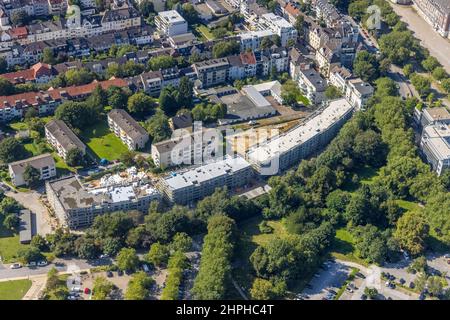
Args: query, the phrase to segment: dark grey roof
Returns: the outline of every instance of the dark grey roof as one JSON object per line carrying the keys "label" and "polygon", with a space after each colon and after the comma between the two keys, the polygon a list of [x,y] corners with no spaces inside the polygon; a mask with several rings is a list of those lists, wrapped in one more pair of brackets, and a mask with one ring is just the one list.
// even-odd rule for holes
{"label": "dark grey roof", "polygon": [[55,138],[62,147],[67,151],[68,151],[74,148],[77,148],[83,151],[86,149],[85,145],[63,121],[55,119],[46,124],[45,127]]}
{"label": "dark grey roof", "polygon": [[108,117],[112,119],[127,135],[133,139],[137,139],[143,135],[148,136],[147,131],[134,120],[125,110],[121,109],[113,109],[108,113]]}

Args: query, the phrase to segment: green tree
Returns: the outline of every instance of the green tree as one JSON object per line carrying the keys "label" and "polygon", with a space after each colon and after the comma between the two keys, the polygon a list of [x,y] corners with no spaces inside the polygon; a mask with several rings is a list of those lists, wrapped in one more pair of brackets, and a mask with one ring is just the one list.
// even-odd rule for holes
{"label": "green tree", "polygon": [[145,122],[147,131],[152,139],[153,144],[154,143],[171,138],[171,130],[169,124],[168,117],[164,115],[162,111],[158,109],[154,115]]}
{"label": "green tree", "polygon": [[212,51],[214,59],[215,58],[220,58],[239,53],[240,47],[239,43],[237,41],[233,41],[229,40],[231,41],[223,41],[219,42],[214,45]]}
{"label": "green tree", "polygon": [[253,299],[258,300],[270,300],[274,298],[273,289],[273,284],[268,280],[260,278],[255,278],[254,282],[253,280],[252,288],[250,289],[250,293]]}
{"label": "green tree", "polygon": [[15,93],[15,89],[12,83],[7,80],[3,78],[0,78],[0,95],[11,95]]}
{"label": "green tree", "polygon": [[117,264],[120,270],[129,271],[133,271],[137,269],[139,263],[139,259],[136,253],[136,250],[132,248],[124,248],[122,249],[121,249],[116,258]]}
{"label": "green tree", "polygon": [[5,163],[7,163],[24,159],[28,156],[28,152],[24,147],[19,141],[12,137],[7,137],[0,142],[0,160],[4,162]]}
{"label": "green tree", "polygon": [[378,294],[378,290],[375,288],[366,287],[364,290],[364,294],[370,299],[372,299],[372,300],[377,298],[379,293]]}
{"label": "green tree", "polygon": [[377,60],[375,55],[370,53],[367,51],[360,51],[357,55],[353,63],[353,67],[354,73],[365,81],[373,81],[378,77],[379,73],[379,64]]}
{"label": "green tree", "polygon": [[331,85],[326,88],[325,93],[326,98],[330,100],[336,99],[342,96],[342,94],[335,86]]}
{"label": "green tree", "polygon": [[20,223],[20,219],[17,215],[13,213],[9,213],[4,216],[3,225],[5,228],[14,232],[17,232],[19,229]]}
{"label": "green tree", "polygon": [[22,26],[26,25],[29,20],[29,16],[26,11],[22,10],[17,10],[19,11],[15,11],[11,14],[10,19],[11,23],[15,26]]}
{"label": "green tree", "polygon": [[176,233],[170,245],[170,249],[173,251],[187,252],[191,249],[192,245],[192,238],[187,235],[186,233],[182,232],[180,233]]}
{"label": "green tree", "polygon": [[448,77],[448,75],[446,71],[443,67],[437,67],[433,70],[432,74],[433,78],[434,78],[439,81],[440,81]]}
{"label": "green tree", "polygon": [[429,72],[431,72],[438,67],[442,66],[441,65],[438,60],[434,57],[433,56],[429,56],[424,60],[423,60],[421,64],[423,68]]}
{"label": "green tree", "polygon": [[176,89],[172,86],[167,86],[162,89],[159,98],[159,103],[161,110],[163,110],[165,114],[169,116],[174,115],[175,115],[177,111],[181,107],[178,103],[177,98],[178,93]]}
{"label": "green tree", "polygon": [[34,167],[30,165],[27,165],[24,171],[23,177],[28,186],[34,186],[38,183],[39,183],[41,176],[40,171]]}
{"label": "green tree", "polygon": [[42,236],[38,234],[32,237],[30,245],[37,248],[41,251],[42,251],[48,250],[48,244],[45,238]]}
{"label": "green tree", "polygon": [[397,227],[394,233],[394,236],[398,241],[401,247],[409,252],[414,255],[422,253],[425,247],[425,241],[428,236],[429,231],[429,227],[424,217],[421,213],[414,211],[409,211],[397,220]]}
{"label": "green tree", "polygon": [[141,271],[134,274],[128,284],[128,286],[124,296],[126,300],[143,300],[149,297],[150,293],[150,287],[154,284],[154,280],[148,276],[143,272]]}
{"label": "green tree", "polygon": [[127,108],[130,113],[138,114],[142,114],[147,113],[151,111],[155,108],[155,103],[153,99],[149,96],[144,93],[140,92],[134,94],[128,98]]}
{"label": "green tree", "polygon": [[65,77],[67,85],[71,86],[72,85],[81,85],[91,83],[94,79],[94,75],[84,68],[80,68],[82,69],[70,69],[65,73]]}
{"label": "green tree", "polygon": [[173,67],[176,65],[176,61],[172,56],[164,55],[160,55],[162,56],[158,56],[151,58],[148,62],[148,66],[150,70],[156,71]]}
{"label": "green tree", "polygon": [[82,151],[78,148],[71,148],[67,153],[66,158],[65,160],[68,165],[72,167],[82,166],[84,162],[84,157]]}
{"label": "green tree", "polygon": [[113,290],[114,290],[115,286],[112,282],[108,281],[105,277],[101,276],[99,276],[95,278],[93,285],[93,290],[92,288],[93,294],[92,299],[95,300],[104,300],[108,299]]}
{"label": "green tree", "polygon": [[169,257],[169,249],[167,246],[158,242],[153,244],[152,244],[148,253],[145,257],[146,261],[151,263],[155,266],[161,267],[168,263],[167,262]]}
{"label": "green tree", "polygon": [[31,246],[23,248],[22,248],[18,251],[17,255],[20,261],[25,264],[32,262],[37,262],[43,259],[43,256],[39,249],[35,247]]}
{"label": "green tree", "polygon": [[412,74],[410,78],[412,83],[422,98],[427,96],[430,94],[431,90],[431,83],[430,79],[427,78],[418,74]]}

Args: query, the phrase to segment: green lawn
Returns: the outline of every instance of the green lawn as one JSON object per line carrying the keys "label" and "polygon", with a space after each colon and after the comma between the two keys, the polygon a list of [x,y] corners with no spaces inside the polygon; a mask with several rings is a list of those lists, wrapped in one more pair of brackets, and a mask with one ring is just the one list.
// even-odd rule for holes
{"label": "green lawn", "polygon": [[14,234],[10,231],[3,227],[3,219],[0,214],[0,255],[4,262],[15,262],[15,258],[19,249],[20,249],[25,247],[29,245],[20,244],[19,238],[19,234]]}
{"label": "green lawn", "polygon": [[311,104],[307,97],[304,96],[300,94],[299,96],[298,94],[296,98],[297,102],[301,102],[302,103],[306,106],[309,106]]}
{"label": "green lawn", "polygon": [[34,142],[30,142],[32,143],[28,143],[24,144],[24,148],[32,154],[32,156],[36,156],[40,154],[38,149],[36,145],[35,146]]}
{"label": "green lawn", "polygon": [[86,143],[88,147],[92,150],[93,154],[100,159],[104,158],[110,161],[118,159],[120,155],[127,151],[127,148],[118,137],[115,136],[113,132],[110,131],[108,126],[106,122],[100,122],[88,128],[83,130],[80,137],[82,141]]}
{"label": "green lawn", "polygon": [[[249,219],[238,224],[238,230],[239,238],[237,242],[234,267],[233,272],[233,277],[245,290],[247,295],[249,296],[249,289],[250,289],[254,279],[253,271],[253,267],[249,259],[256,247],[260,245],[263,246],[269,243],[273,239],[278,236],[283,237],[288,235],[281,221],[268,221],[268,225],[273,228],[273,232],[268,234],[262,234],[259,230],[258,225],[263,220],[261,216],[257,216]],[[236,292],[234,296],[227,297],[231,299],[242,299],[240,295]]]}
{"label": "green lawn", "polygon": [[331,247],[331,255],[336,258],[339,259],[353,262],[358,263],[364,266],[369,265],[365,261],[357,256],[357,251],[354,246],[354,241],[353,237],[348,230],[343,228],[336,230],[336,235]]}
{"label": "green lawn", "polygon": [[23,280],[19,280],[0,282],[0,300],[21,300],[30,288],[32,284],[31,280],[25,279]]}
{"label": "green lawn", "polygon": [[200,24],[196,26],[195,25],[195,30],[202,35],[207,40],[212,40],[215,38],[213,34],[212,34],[210,30],[207,26]]}
{"label": "green lawn", "polygon": [[421,210],[421,207],[415,202],[404,200],[395,200],[398,206],[407,211],[417,211]]}

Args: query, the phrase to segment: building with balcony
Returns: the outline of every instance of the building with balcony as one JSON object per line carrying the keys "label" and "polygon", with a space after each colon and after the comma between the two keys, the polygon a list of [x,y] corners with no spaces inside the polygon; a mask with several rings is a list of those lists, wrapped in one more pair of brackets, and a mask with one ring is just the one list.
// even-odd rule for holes
{"label": "building with balcony", "polygon": [[59,156],[65,160],[69,151],[76,148],[80,150],[83,155],[86,153],[86,146],[65,123],[61,120],[56,119],[49,122],[45,126],[45,134],[46,138],[49,143],[57,152]]}
{"label": "building with balcony", "polygon": [[24,174],[27,167],[30,166],[38,170],[40,174],[40,180],[44,180],[49,179],[56,176],[56,169],[55,162],[51,154],[48,153],[18,161],[14,162],[8,164],[8,168],[12,183],[16,186],[26,185],[26,182],[24,178]]}
{"label": "building with balcony", "polygon": [[246,158],[261,175],[274,175],[290,167],[295,164],[299,164],[301,160],[320,150],[328,144],[337,134],[346,121],[351,117],[354,107],[349,104],[345,98],[331,101],[320,113],[316,113],[293,129],[285,133],[271,139],[267,142],[255,147],[250,148],[246,154]]}
{"label": "building with balcony", "polygon": [[440,176],[444,170],[448,170],[450,167],[450,125],[443,123],[437,122],[423,128],[420,144],[420,148],[422,153],[435,172]]}
{"label": "building with balcony", "polygon": [[155,19],[155,23],[158,31],[160,34],[165,36],[170,37],[187,33],[188,24],[184,18],[175,10],[171,10],[167,11],[159,12]]}
{"label": "building with balcony", "polygon": [[242,186],[248,183],[253,176],[254,172],[250,164],[241,157],[226,157],[226,158],[197,167],[177,172],[162,180],[158,183],[157,187],[163,194],[166,199],[177,204],[189,204],[201,199],[213,193],[218,188],[226,187],[230,189]]}
{"label": "building with balcony", "polygon": [[153,200],[160,200],[161,196],[157,190],[147,183],[142,183],[138,182],[128,185],[121,185],[96,188],[91,189],[82,184],[76,176],[72,176],[46,182],[46,193],[49,202],[61,224],[73,229],[91,226],[96,216],[112,212],[119,211],[138,210],[146,213],[150,204]]}
{"label": "building with balcony", "polygon": [[113,109],[108,113],[107,117],[109,126],[116,136],[120,138],[124,144],[126,144],[129,150],[136,150],[144,148],[146,143],[149,141],[149,136],[146,130],[135,121],[125,110],[121,109]]}

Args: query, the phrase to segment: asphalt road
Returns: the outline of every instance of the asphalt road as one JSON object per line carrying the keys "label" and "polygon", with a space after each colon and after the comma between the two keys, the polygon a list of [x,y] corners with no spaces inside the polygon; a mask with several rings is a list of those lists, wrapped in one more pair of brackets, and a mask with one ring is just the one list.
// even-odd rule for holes
{"label": "asphalt road", "polygon": [[37,267],[31,268],[27,267],[23,267],[19,269],[10,269],[9,266],[11,265],[4,265],[0,272],[0,279],[6,279],[23,278],[31,276],[42,275],[47,274],[50,269],[54,267],[60,272],[72,271],[83,270],[89,269],[97,266],[108,265],[112,264],[110,259],[97,259],[92,261],[88,261],[79,259],[56,259],[55,262],[63,262],[65,266],[60,266],[56,267],[55,264],[50,264],[44,267]]}
{"label": "asphalt road", "polygon": [[450,41],[442,37],[424,20],[416,13],[412,7],[407,6],[395,5],[388,1],[391,5],[396,13],[401,17],[401,20],[408,24],[408,28],[413,31],[416,37],[421,41],[422,45],[428,49],[432,56],[436,57],[446,70],[450,73]]}

